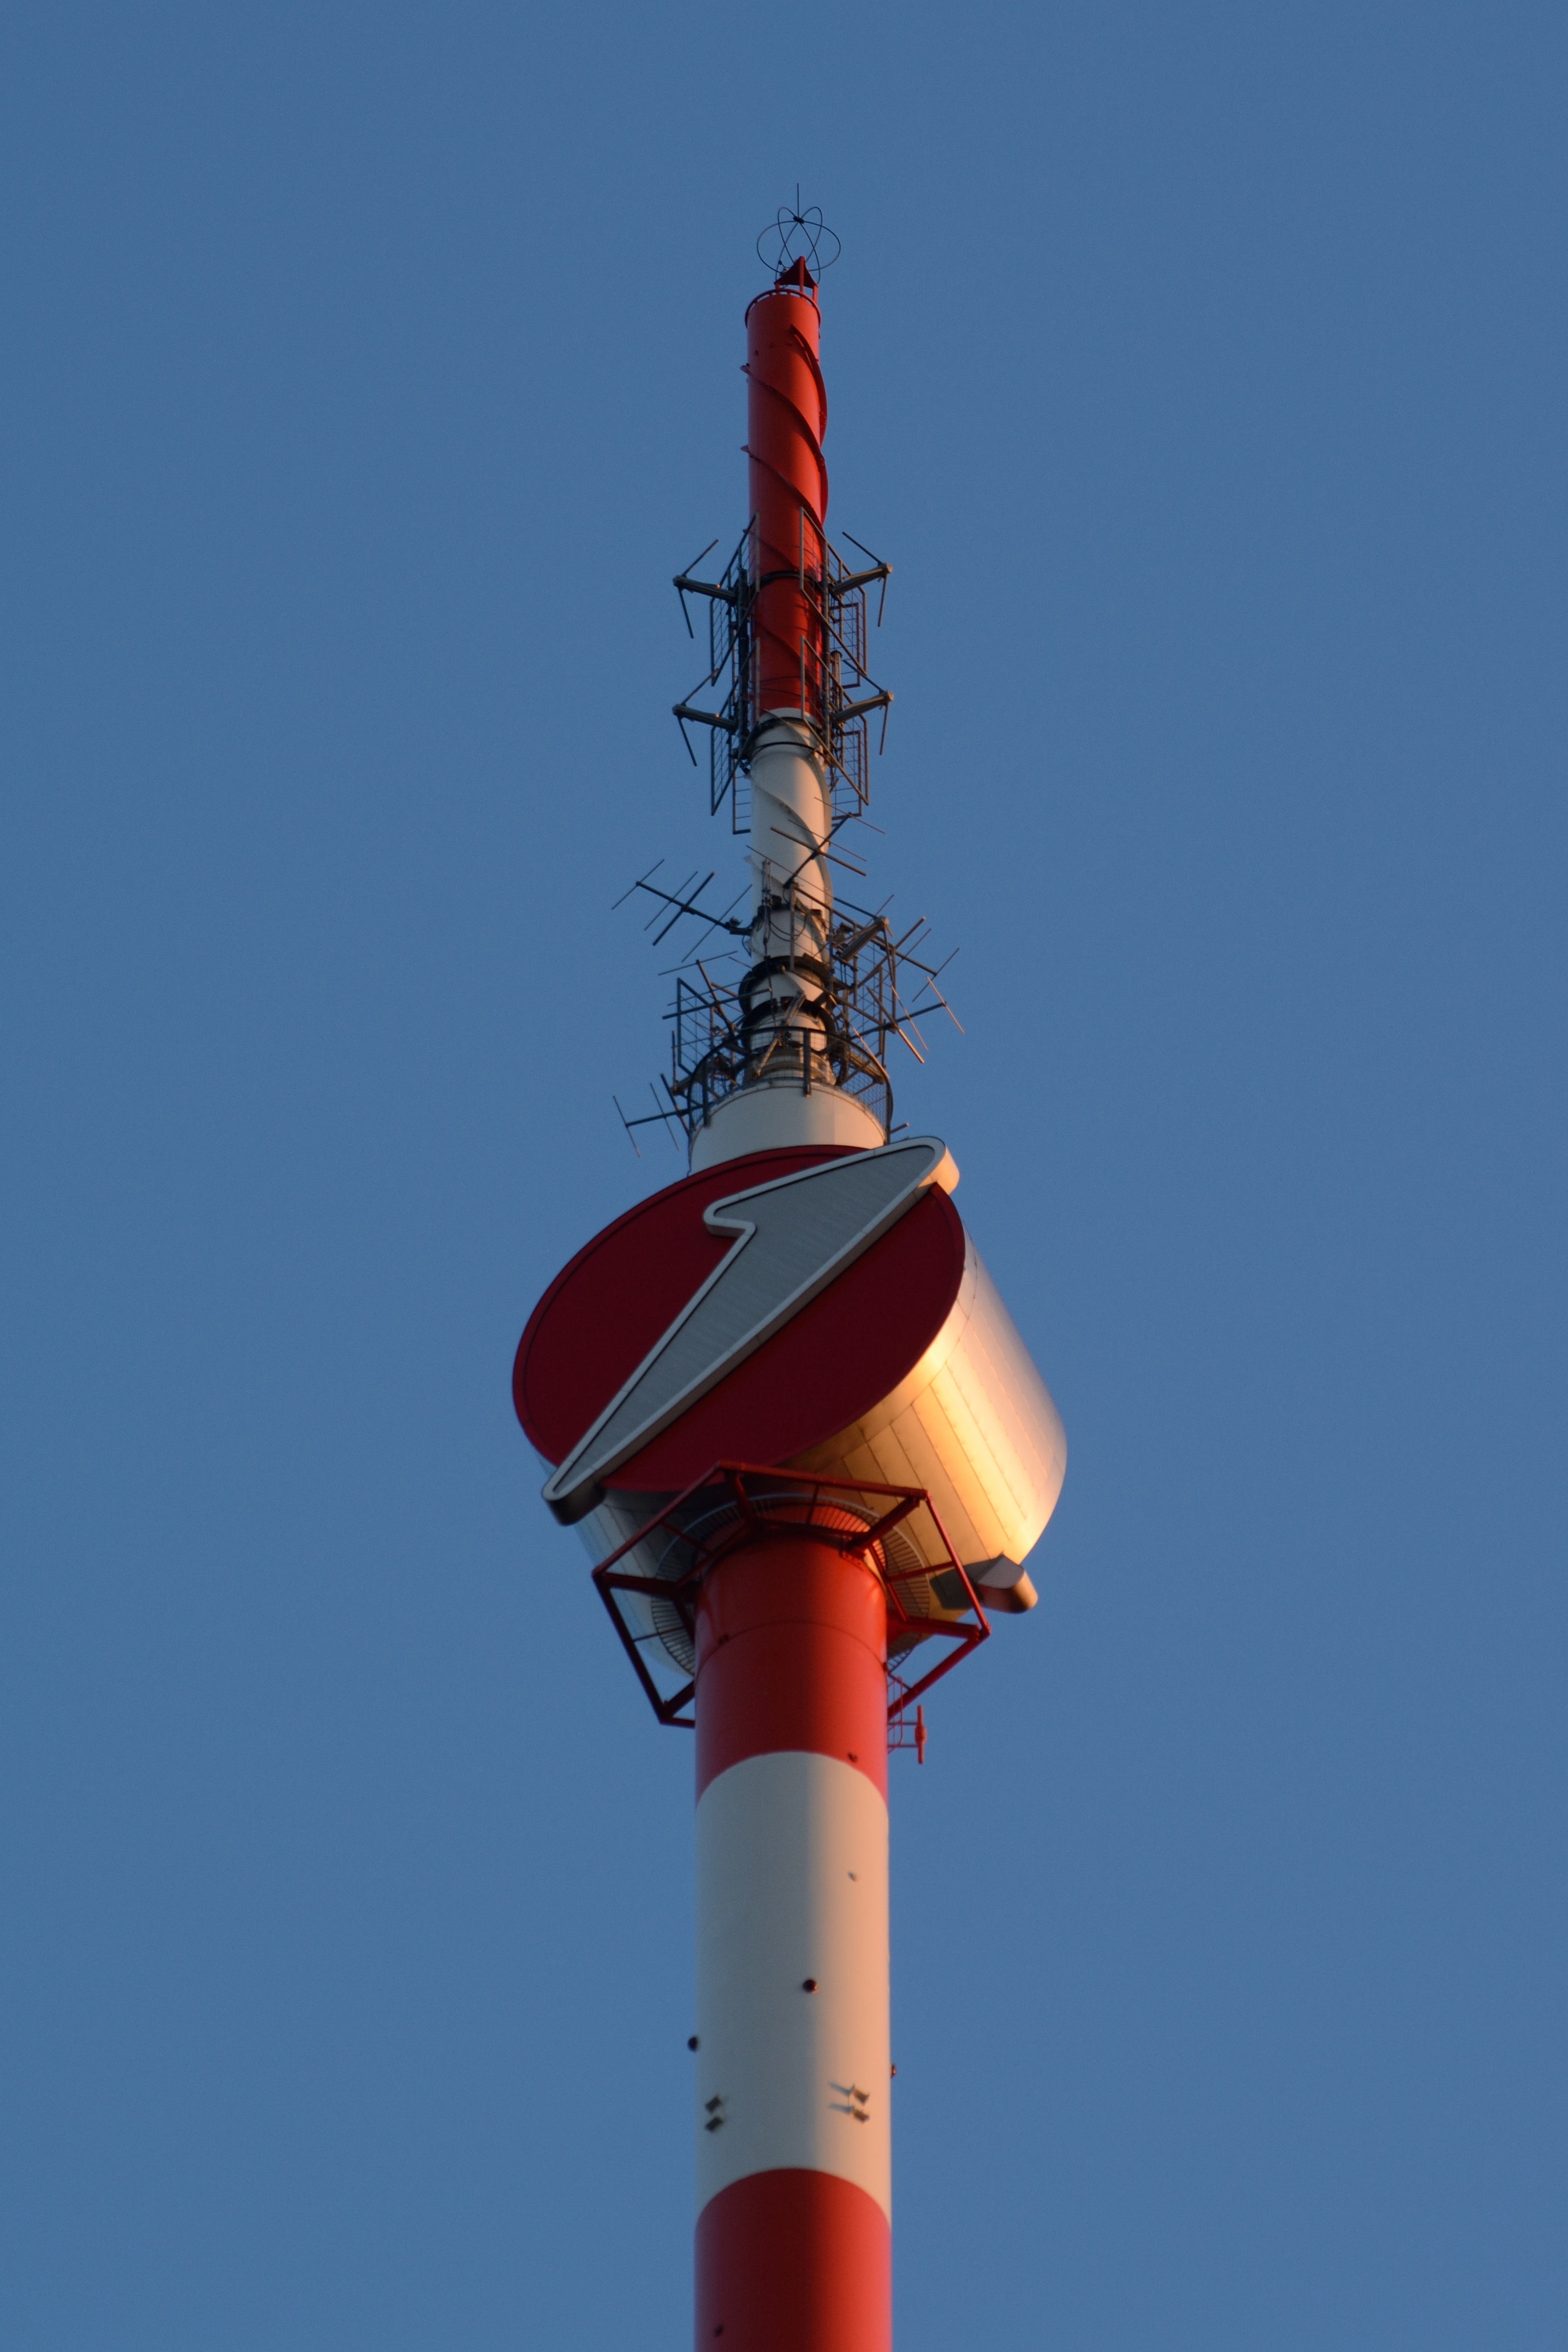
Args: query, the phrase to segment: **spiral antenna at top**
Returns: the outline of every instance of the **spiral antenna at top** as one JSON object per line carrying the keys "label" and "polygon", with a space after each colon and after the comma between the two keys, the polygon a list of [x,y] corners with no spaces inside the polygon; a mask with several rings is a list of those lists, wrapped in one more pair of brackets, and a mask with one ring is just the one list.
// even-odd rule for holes
{"label": "spiral antenna at top", "polygon": [[800,208],[800,190],[797,184],[795,207],[780,206],[773,220],[762,232],[755,244],[759,257],[777,278],[804,259],[814,278],[836,262],[841,252],[841,239],[825,222],[820,207]]}

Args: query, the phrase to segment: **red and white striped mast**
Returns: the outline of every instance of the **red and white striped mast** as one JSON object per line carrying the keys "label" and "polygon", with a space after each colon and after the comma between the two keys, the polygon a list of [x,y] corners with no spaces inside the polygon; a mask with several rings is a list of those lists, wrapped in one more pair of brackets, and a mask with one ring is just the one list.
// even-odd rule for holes
{"label": "red and white striped mast", "polygon": [[673,912],[718,922],[733,944],[731,977],[705,961],[679,1014],[667,1118],[686,1129],[690,1172],[595,1236],[552,1284],[523,1332],[513,1380],[519,1417],[550,1470],[544,1499],[589,1540],[601,1594],[659,1720],[695,1728],[697,1762],[696,2333],[698,2351],[885,2352],[892,2338],[887,1753],[924,1730],[920,1695],[987,1636],[990,1615],[1033,1605],[1025,1562],[1060,1491],[1066,1448],[1056,1410],[952,1203],[958,1171],[939,1139],[894,1134],[883,1051],[911,1010],[900,990],[900,947],[884,919],[836,906],[827,844],[866,795],[866,717],[891,700],[865,670],[865,591],[888,567],[846,564],[828,542],[816,263],[826,231],[798,205],[777,222],[774,279],[746,311],[751,522],[734,560],[718,581],[677,580],[712,612],[710,709],[683,702],[677,716],[712,730],[714,804],[749,793],[750,912],[715,917],[700,901],[655,890]]}

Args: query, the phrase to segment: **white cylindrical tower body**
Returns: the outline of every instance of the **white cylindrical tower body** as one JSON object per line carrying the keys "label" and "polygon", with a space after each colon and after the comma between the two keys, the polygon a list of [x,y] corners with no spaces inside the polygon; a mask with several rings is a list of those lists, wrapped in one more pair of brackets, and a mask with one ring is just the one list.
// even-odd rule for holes
{"label": "white cylindrical tower body", "polygon": [[700,2212],[731,2180],[780,2169],[811,2169],[857,2184],[891,2220],[887,1801],[868,1778],[849,1761],[805,1751],[777,1751],[740,1760],[708,1785],[697,1810],[697,2202]]}

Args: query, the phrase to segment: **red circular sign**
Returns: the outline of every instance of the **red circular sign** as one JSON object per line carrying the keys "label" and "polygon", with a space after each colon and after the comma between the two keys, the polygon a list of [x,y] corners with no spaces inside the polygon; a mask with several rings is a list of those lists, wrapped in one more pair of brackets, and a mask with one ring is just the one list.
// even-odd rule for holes
{"label": "red circular sign", "polygon": [[[940,1332],[956,1299],[964,1263],[963,1228],[948,1195],[932,1186],[890,1228],[802,1309],[606,1481],[615,1489],[646,1492],[678,1491],[722,1458],[781,1464],[826,1441],[869,1411],[901,1382]],[[735,1242],[705,1227],[701,1213],[710,1202],[842,1154],[816,1148],[768,1152],[725,1163],[679,1181],[616,1221],[579,1252],[548,1288],[524,1330],[514,1366],[513,1392],[519,1420],[539,1453],[559,1465],[631,1376]]]}

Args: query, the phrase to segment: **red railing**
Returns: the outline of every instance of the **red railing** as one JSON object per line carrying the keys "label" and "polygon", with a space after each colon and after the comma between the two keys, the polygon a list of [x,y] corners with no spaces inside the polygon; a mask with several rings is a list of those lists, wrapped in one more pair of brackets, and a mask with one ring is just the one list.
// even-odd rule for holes
{"label": "red railing", "polygon": [[[943,1639],[955,1645],[934,1667],[911,1684],[889,1671],[889,1746],[912,1746],[922,1761],[926,1730],[920,1698],[989,1636],[990,1625],[967,1571],[957,1558],[926,1489],[815,1476],[756,1465],[721,1462],[669,1502],[593,1570],[593,1580],[658,1721],[669,1727],[695,1728],[695,1717],[685,1711],[696,1696],[695,1676],[668,1695],[660,1691],[643,1653],[647,1644],[663,1644],[672,1626],[637,1633],[617,1601],[617,1594],[635,1594],[671,1609],[687,1641],[695,1651],[697,1592],[715,1564],[737,1546],[795,1535],[807,1527],[815,1538],[874,1567],[887,1591],[889,1634]],[[921,1510],[928,1515],[942,1558],[899,1570],[875,1555],[886,1537]],[[969,1616],[928,1617],[906,1607],[901,1587],[950,1572],[958,1574]],[[622,1570],[617,1564],[663,1528],[690,1554],[678,1574],[649,1576]],[[732,1507],[713,1525],[713,1513],[695,1513],[692,1507],[707,1493]],[[871,1499],[888,1506],[868,1522],[859,1516]],[[911,1738],[905,1714],[911,1703],[917,1706]],[[696,1528],[684,1523],[695,1516],[703,1523]]]}

